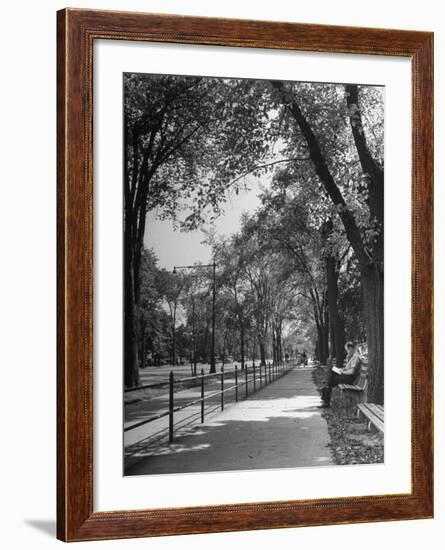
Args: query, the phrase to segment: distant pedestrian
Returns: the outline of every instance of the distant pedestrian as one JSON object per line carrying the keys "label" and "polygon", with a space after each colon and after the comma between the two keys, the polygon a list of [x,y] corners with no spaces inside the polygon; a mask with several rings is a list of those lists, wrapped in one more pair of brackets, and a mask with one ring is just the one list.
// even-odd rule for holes
{"label": "distant pedestrian", "polygon": [[305,351],[303,351],[302,355],[301,353],[301,358],[303,365],[303,366],[307,366],[308,362],[308,360],[307,355]]}

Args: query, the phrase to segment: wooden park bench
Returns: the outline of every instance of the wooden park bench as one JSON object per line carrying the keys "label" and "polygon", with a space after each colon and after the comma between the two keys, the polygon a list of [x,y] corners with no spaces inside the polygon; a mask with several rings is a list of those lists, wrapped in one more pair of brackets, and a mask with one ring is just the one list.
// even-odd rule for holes
{"label": "wooden park bench", "polygon": [[367,386],[368,367],[367,363],[362,362],[359,375],[353,384],[346,384],[342,383],[338,385],[340,392],[356,392],[361,398],[365,398]]}
{"label": "wooden park bench", "polygon": [[368,378],[368,364],[365,362],[361,362],[360,372],[353,384],[348,384],[342,383],[335,387],[332,392],[331,403],[332,407],[339,409],[343,409],[347,413],[351,412],[354,407],[359,404],[366,401]]}
{"label": "wooden park bench", "polygon": [[364,415],[368,422],[368,431],[370,430],[372,425],[376,428],[381,432],[384,432],[384,406],[371,403],[360,403],[357,407],[357,416]]}

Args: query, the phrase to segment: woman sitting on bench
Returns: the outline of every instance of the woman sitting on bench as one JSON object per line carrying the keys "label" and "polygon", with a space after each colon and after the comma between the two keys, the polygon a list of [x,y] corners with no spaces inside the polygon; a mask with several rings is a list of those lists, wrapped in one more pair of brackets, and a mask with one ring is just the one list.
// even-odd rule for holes
{"label": "woman sitting on bench", "polygon": [[361,365],[361,359],[356,346],[353,342],[347,342],[345,347],[347,354],[345,368],[340,368],[334,367],[329,371],[325,386],[322,388],[321,395],[323,401],[322,408],[330,407],[330,401],[332,389],[334,387],[341,383],[352,384],[359,372]]}

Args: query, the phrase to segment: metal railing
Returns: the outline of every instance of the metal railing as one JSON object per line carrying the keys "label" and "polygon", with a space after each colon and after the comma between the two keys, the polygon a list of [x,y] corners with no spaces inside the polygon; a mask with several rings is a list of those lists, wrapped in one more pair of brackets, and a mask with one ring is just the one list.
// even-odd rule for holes
{"label": "metal railing", "polygon": [[[171,443],[174,439],[175,430],[191,423],[200,418],[200,422],[204,424],[206,415],[218,409],[222,411],[229,401],[227,397],[231,391],[235,402],[250,395],[281,377],[294,367],[296,363],[269,363],[265,365],[253,365],[248,368],[247,364],[244,369],[235,368],[227,372],[222,366],[220,372],[205,375],[203,368],[200,375],[193,377],[182,378],[175,380],[174,372],[170,371],[168,382],[140,386],[126,391],[132,391],[139,389],[168,386],[168,409],[124,428],[125,433],[147,424],[168,416],[168,426],[149,436],[143,440],[163,437],[168,430],[168,439]],[[175,388],[187,383],[200,386],[200,396],[175,407]],[[177,413],[198,404],[200,405],[199,411],[179,420],[174,419]],[[218,383],[219,389],[211,389],[206,382],[214,382]],[[231,381],[231,385],[226,385]]]}

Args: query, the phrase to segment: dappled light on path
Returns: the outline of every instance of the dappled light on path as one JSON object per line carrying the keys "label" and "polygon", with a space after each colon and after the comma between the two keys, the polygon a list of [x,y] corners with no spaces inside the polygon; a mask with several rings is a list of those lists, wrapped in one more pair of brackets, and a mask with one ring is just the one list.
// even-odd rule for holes
{"label": "dappled light on path", "polygon": [[[317,408],[320,404],[320,400],[318,396],[297,396],[293,397],[279,398],[267,401],[260,399],[250,399],[246,402],[245,407],[235,407],[230,416],[232,420],[243,422],[266,422],[275,417],[286,418],[307,418],[315,414],[319,414]],[[216,426],[224,424],[222,417],[212,421],[212,425]]]}
{"label": "dappled light on path", "polygon": [[320,399],[313,383],[310,372],[295,369],[274,383],[264,388],[251,397],[230,407],[207,422],[190,428],[176,438],[172,444],[160,443],[146,447],[142,446],[127,464],[125,475],[198,472],[327,465],[332,463],[328,446],[329,440],[326,424],[319,409]]}

